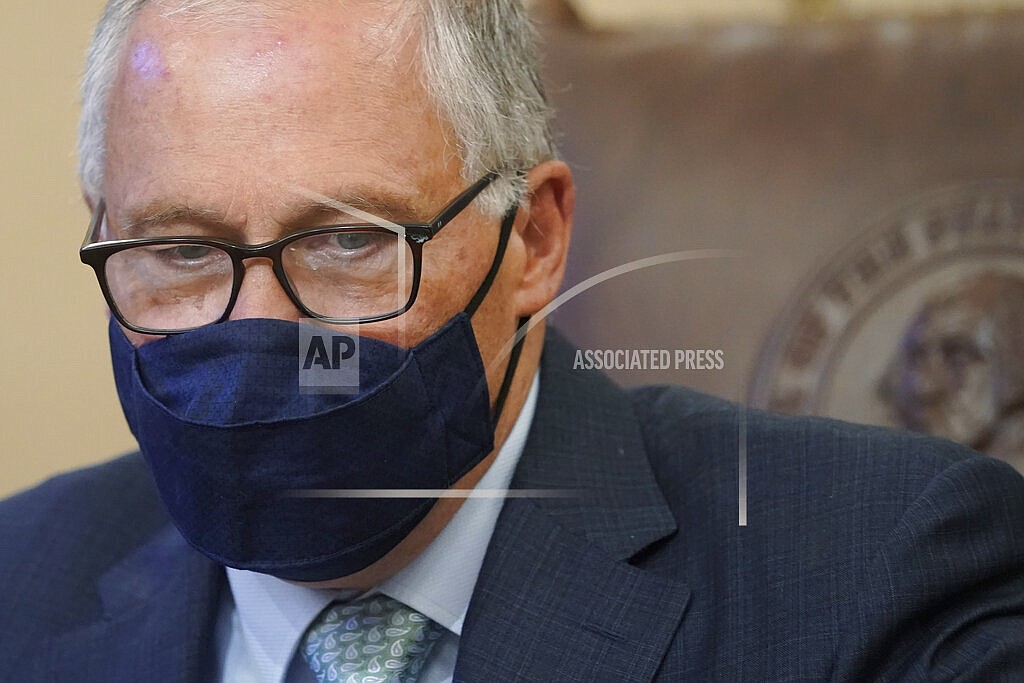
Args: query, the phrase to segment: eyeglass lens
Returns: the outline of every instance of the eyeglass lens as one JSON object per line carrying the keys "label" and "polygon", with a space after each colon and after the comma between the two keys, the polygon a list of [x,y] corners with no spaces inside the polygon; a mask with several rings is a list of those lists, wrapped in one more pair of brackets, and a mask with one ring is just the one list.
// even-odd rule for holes
{"label": "eyeglass lens", "polygon": [[[411,248],[403,236],[391,232],[340,229],[336,231],[308,236],[286,244],[281,255],[281,263],[292,292],[310,312],[327,318],[350,319],[383,315],[402,309],[410,299],[414,276],[414,258]],[[227,251],[207,244],[177,243],[140,245],[114,253],[107,259],[105,273],[110,293],[123,319],[138,327],[159,330],[182,330],[209,324],[222,318],[231,300],[235,265]]]}

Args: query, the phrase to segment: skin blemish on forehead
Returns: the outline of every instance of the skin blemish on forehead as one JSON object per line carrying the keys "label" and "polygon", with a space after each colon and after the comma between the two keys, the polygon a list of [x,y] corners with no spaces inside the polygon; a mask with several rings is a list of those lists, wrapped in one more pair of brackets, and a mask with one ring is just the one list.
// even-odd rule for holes
{"label": "skin blemish on forehead", "polygon": [[287,78],[288,61],[298,58],[294,51],[289,49],[289,42],[282,36],[265,36],[255,38],[248,48],[235,55],[229,56],[224,63],[226,78],[230,79],[241,92],[253,92],[262,91],[260,97],[269,102],[281,96],[280,78]]}
{"label": "skin blemish on forehead", "polygon": [[286,42],[283,37],[278,36],[269,43],[255,48],[250,56],[253,61],[267,63],[277,58],[284,53]]}
{"label": "skin blemish on forehead", "polygon": [[152,40],[146,39],[136,43],[132,48],[131,55],[131,68],[145,81],[151,81],[166,78],[168,74],[168,70],[163,60],[159,47]]}

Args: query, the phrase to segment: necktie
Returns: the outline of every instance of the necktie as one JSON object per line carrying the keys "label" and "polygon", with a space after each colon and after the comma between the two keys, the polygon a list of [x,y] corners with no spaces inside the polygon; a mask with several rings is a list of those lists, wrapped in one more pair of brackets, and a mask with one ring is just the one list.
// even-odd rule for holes
{"label": "necktie", "polygon": [[312,622],[303,639],[303,654],[320,683],[415,683],[432,647],[442,634],[442,628],[425,616],[386,596],[379,594],[347,603],[333,603]]}

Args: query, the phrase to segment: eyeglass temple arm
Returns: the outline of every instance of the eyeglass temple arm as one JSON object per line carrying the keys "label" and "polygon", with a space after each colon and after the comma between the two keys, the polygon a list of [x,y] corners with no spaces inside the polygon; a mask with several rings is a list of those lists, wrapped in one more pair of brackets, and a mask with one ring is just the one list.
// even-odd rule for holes
{"label": "eyeglass temple arm", "polygon": [[446,207],[429,225],[432,237],[436,235],[442,228],[461,212],[490,184],[500,176],[498,172],[490,172],[478,181],[469,187]]}
{"label": "eyeglass temple arm", "polygon": [[93,213],[87,233],[80,248],[84,248],[97,240],[98,235],[101,228],[103,217],[105,213],[105,200],[101,198],[98,203]]}

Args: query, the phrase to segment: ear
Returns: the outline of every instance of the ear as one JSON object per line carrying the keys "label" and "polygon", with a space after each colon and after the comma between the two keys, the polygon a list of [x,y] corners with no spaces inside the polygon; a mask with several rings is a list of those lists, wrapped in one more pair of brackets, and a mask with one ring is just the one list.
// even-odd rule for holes
{"label": "ear", "polygon": [[572,228],[574,205],[574,185],[571,171],[565,163],[553,160],[536,165],[527,175],[529,205],[524,221],[518,222],[517,229],[525,249],[525,264],[515,295],[517,316],[528,316],[537,312],[554,299],[562,283]]}

